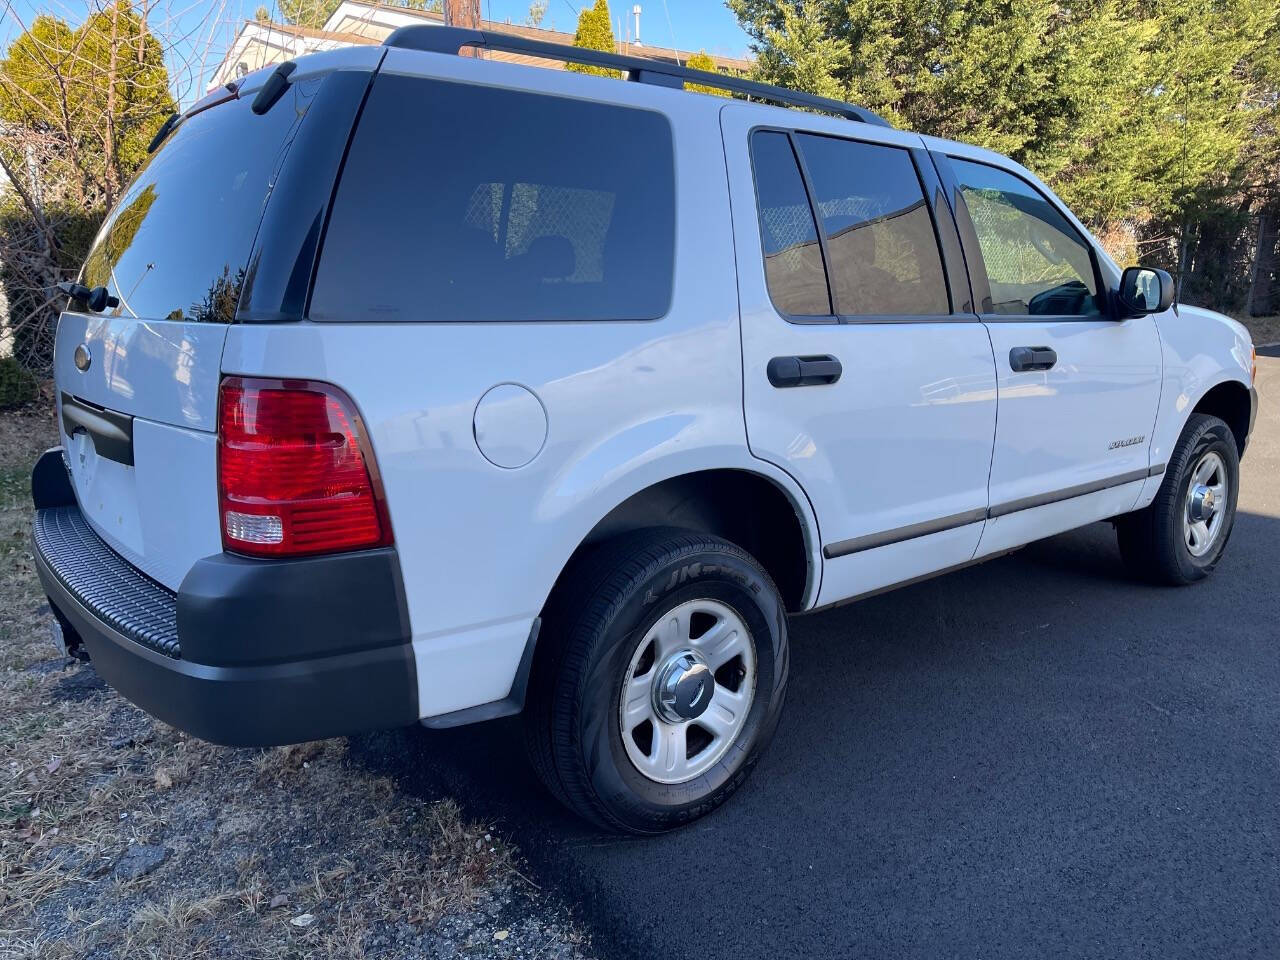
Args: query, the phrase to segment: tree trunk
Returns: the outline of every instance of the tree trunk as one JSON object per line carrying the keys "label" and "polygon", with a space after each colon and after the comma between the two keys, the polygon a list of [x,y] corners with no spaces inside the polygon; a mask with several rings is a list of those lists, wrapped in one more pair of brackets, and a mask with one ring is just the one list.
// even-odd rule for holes
{"label": "tree trunk", "polygon": [[[444,0],[443,8],[445,25],[477,30],[480,26],[480,0]],[[475,47],[467,47],[460,51],[460,55],[478,57],[482,55],[482,51]]]}
{"label": "tree trunk", "polygon": [[116,91],[118,68],[119,42],[119,6],[113,2],[111,9],[111,29],[107,81],[107,104],[105,122],[104,149],[104,181],[106,189],[106,205],[108,209],[114,205],[119,185],[116,167]]}
{"label": "tree trunk", "polygon": [[1267,214],[1265,231],[1260,230],[1256,269],[1257,276],[1255,289],[1252,296],[1254,315],[1263,316],[1280,312],[1280,238],[1280,209],[1273,207]]}
{"label": "tree trunk", "polygon": [[1258,222],[1255,247],[1251,260],[1250,275],[1244,307],[1245,317],[1254,315],[1253,311],[1259,274],[1259,266],[1265,255],[1264,242],[1266,235],[1267,215],[1265,211],[1258,214]]}
{"label": "tree trunk", "polygon": [[148,36],[148,30],[152,4],[149,0],[144,0],[139,11],[139,23],[137,57],[137,67],[142,67],[145,61],[146,43]]}
{"label": "tree trunk", "polygon": [[1188,246],[1187,238],[1188,222],[1184,212],[1180,233],[1175,280],[1180,300],[1182,299],[1182,292],[1184,284]]}

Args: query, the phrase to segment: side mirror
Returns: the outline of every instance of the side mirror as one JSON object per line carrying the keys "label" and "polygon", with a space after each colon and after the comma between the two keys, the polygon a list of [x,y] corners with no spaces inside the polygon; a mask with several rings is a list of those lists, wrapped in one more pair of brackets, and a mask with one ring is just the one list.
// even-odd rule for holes
{"label": "side mirror", "polygon": [[1128,267],[1123,272],[1118,292],[1118,298],[1121,317],[1134,317],[1163,312],[1173,304],[1175,293],[1175,284],[1170,274],[1163,270],[1146,267]]}

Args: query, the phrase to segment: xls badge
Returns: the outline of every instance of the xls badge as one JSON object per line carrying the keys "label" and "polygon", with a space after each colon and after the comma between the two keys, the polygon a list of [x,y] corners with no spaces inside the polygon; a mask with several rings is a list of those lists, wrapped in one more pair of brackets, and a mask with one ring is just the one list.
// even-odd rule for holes
{"label": "xls badge", "polygon": [[1145,435],[1128,438],[1111,442],[1108,449],[1114,450],[1115,449],[1137,445],[1142,443],[1145,439]]}

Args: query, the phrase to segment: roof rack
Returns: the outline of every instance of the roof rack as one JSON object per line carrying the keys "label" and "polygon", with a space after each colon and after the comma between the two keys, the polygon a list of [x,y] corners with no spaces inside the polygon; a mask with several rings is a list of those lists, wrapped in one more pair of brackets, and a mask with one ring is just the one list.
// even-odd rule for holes
{"label": "roof rack", "polygon": [[721,89],[749,97],[791,106],[807,108],[874,125],[889,126],[888,122],[870,110],[843,102],[714,72],[697,70],[649,59],[530,39],[509,34],[463,28],[425,24],[399,27],[386,38],[384,46],[455,55],[468,46],[625,71],[628,80],[679,89],[687,82]]}

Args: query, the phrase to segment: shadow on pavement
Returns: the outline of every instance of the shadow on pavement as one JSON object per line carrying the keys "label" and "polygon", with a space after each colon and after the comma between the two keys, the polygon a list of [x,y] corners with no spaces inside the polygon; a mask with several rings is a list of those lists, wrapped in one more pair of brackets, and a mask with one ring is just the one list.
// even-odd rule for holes
{"label": "shadow on pavement", "polygon": [[776,739],[749,782],[723,809],[683,831],[649,841],[602,836],[567,814],[539,787],[523,756],[518,720],[447,731],[409,730],[352,739],[352,757],[420,797],[456,797],[471,816],[499,821],[530,861],[536,881],[581,908],[599,950],[608,957],[894,956],[1225,956],[1280,941],[1280,626],[1280,519],[1242,511],[1221,569],[1208,582],[1185,589],[1154,588],[1126,577],[1109,526],[1100,524],[1047,540],[985,565],[791,622],[793,656],[788,705]]}

